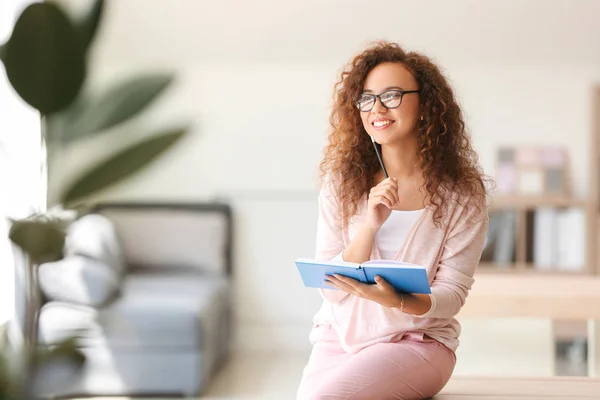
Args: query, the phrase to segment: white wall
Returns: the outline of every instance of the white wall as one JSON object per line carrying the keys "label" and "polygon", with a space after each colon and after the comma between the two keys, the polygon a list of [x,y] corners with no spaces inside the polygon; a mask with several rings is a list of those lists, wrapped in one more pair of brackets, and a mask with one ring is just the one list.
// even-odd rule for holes
{"label": "white wall", "polygon": [[[128,130],[141,126],[154,128],[183,117],[193,122],[193,136],[139,177],[102,195],[108,199],[138,199],[199,200],[221,195],[231,199],[238,217],[236,283],[242,336],[239,341],[247,347],[286,345],[305,349],[310,320],[319,302],[314,292],[301,287],[293,265],[294,258],[312,254],[316,211],[316,171],[326,133],[331,90],[338,71],[369,38],[385,38],[399,41],[440,61],[464,106],[475,144],[487,173],[493,174],[495,148],[501,144],[530,143],[556,143],[568,147],[571,157],[575,192],[579,195],[586,193],[588,152],[591,116],[589,105],[592,84],[600,82],[600,52],[597,17],[600,13],[599,1],[423,1],[276,1],[119,0],[111,3],[95,55],[92,83],[99,86],[137,71],[168,68],[178,71],[178,82],[154,108],[149,120],[133,123],[104,137],[83,142],[61,157],[66,171],[76,171],[104,152]],[[532,324],[522,340],[549,335],[546,325]],[[68,2],[81,11],[84,2]]]}
{"label": "white wall", "polygon": [[[151,130],[181,119],[193,122],[192,137],[165,161],[144,176],[153,178],[130,182],[109,195],[120,197],[143,196],[164,196],[195,199],[199,196],[250,190],[302,191],[315,189],[315,175],[327,129],[331,90],[339,65],[285,65],[263,64],[208,66],[199,62],[178,67],[178,82],[150,112],[152,123],[146,123]],[[527,65],[447,66],[449,77],[464,108],[475,146],[479,153],[486,173],[493,174],[496,147],[503,144],[530,144],[543,143],[564,145],[570,152],[573,172],[572,176],[575,195],[585,195],[588,182],[588,147],[591,124],[590,102],[592,85],[600,80],[600,64],[596,65]],[[104,143],[106,138],[86,142],[67,155],[67,169],[77,171],[79,166],[89,163],[90,151],[98,152],[97,142]],[[107,65],[104,70],[100,64],[97,80],[103,82],[148,67],[129,65]],[[124,132],[117,131],[105,141],[112,141]]]}

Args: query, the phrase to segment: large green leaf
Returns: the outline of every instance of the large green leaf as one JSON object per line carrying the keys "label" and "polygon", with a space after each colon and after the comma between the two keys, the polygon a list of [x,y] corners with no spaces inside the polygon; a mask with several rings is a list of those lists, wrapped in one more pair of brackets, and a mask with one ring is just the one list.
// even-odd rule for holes
{"label": "large green leaf", "polygon": [[0,46],[0,61],[2,61],[4,62],[6,55],[7,44],[5,43],[1,45]]}
{"label": "large green leaf", "polygon": [[110,89],[100,96],[88,99],[81,106],[73,121],[68,121],[68,125],[62,135],[63,141],[68,141],[105,130],[125,121],[139,113],[153,102],[163,90],[167,88],[174,78],[170,73],[134,77]]}
{"label": "large green leaf", "polygon": [[11,84],[23,100],[44,114],[56,112],[71,104],[78,94],[85,79],[85,60],[81,42],[72,24],[62,10],[54,4],[41,2],[29,5],[21,14],[17,20],[10,38],[6,45],[4,60],[7,76]]}
{"label": "large green leaf", "polygon": [[56,221],[31,218],[21,220],[13,221],[9,231],[9,238],[29,255],[32,261],[37,264],[44,262],[55,261],[61,259],[66,235],[63,225]]}
{"label": "large green leaf", "polygon": [[79,32],[82,43],[85,50],[88,50],[93,42],[95,36],[101,21],[105,4],[105,0],[95,0],[93,5],[87,15],[77,25],[77,29]]}
{"label": "large green leaf", "polygon": [[11,400],[16,399],[15,397],[14,384],[8,364],[8,360],[5,356],[3,352],[0,352],[0,400]]}
{"label": "large green leaf", "polygon": [[85,173],[70,186],[65,192],[62,197],[62,203],[70,207],[74,203],[98,191],[106,188],[128,177],[153,161],[180,140],[185,134],[188,129],[176,129],[152,137],[136,144],[114,155]]}
{"label": "large green leaf", "polygon": [[22,394],[19,390],[19,387],[15,378],[14,373],[9,366],[8,356],[6,356],[2,353],[0,353],[0,400],[23,400]]}

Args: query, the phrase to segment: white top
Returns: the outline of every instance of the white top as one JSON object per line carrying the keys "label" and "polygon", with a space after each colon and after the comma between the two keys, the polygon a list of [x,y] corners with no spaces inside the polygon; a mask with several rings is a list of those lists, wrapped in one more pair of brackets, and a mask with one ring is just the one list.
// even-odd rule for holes
{"label": "white top", "polygon": [[407,211],[401,211],[393,210],[390,216],[379,230],[376,236],[376,242],[382,259],[394,259],[402,244],[414,225],[420,217],[424,210],[420,209],[421,210]]}

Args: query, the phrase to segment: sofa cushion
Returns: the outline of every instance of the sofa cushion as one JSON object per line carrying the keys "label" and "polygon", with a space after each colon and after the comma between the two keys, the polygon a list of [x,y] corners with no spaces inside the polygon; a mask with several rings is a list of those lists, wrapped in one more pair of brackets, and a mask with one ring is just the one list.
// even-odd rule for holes
{"label": "sofa cushion", "polygon": [[41,264],[38,268],[38,278],[40,289],[47,299],[97,307],[104,305],[111,301],[119,291],[120,276],[110,264],[82,256],[74,255],[55,262]]}
{"label": "sofa cushion", "polygon": [[169,352],[148,350],[143,352],[136,349],[115,352],[108,346],[101,345],[90,348],[83,348],[82,351],[86,358],[83,368],[75,373],[67,366],[54,362],[47,368],[42,367],[42,375],[36,377],[39,389],[35,394],[35,399],[74,399],[78,398],[89,399],[96,397],[107,399],[118,397],[114,400],[133,398],[149,398],[180,399],[184,398],[197,399],[198,394],[210,381],[210,377],[203,373],[202,369],[205,362],[205,354],[198,349],[194,351],[189,349]]}
{"label": "sofa cushion", "polygon": [[83,343],[107,342],[112,348],[127,347],[148,347],[183,348],[198,347],[214,339],[206,336],[223,334],[219,328],[221,318],[226,315],[229,307],[229,289],[227,281],[224,277],[184,273],[170,274],[132,274],[124,279],[121,296],[107,307],[97,310],[87,307],[77,307],[71,304],[56,302],[46,303],[40,314],[40,338],[46,343],[54,343],[59,340],[72,335],[74,330],[86,329],[83,335]]}

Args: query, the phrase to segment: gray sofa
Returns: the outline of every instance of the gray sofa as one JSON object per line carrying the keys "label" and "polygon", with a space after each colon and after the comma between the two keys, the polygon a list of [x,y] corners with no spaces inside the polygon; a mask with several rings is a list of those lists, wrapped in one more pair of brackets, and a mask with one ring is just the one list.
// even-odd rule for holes
{"label": "gray sofa", "polygon": [[44,372],[40,389],[42,395],[59,397],[109,395],[140,396],[199,395],[227,358],[232,335],[232,287],[231,276],[232,220],[230,207],[219,204],[101,204],[91,213],[72,223],[69,228],[63,259],[54,263],[43,264],[38,267],[38,285],[43,299],[39,313],[37,339],[40,346],[50,345],[75,334],[80,336],[81,349],[87,358],[82,373],[75,379],[57,365]]}

